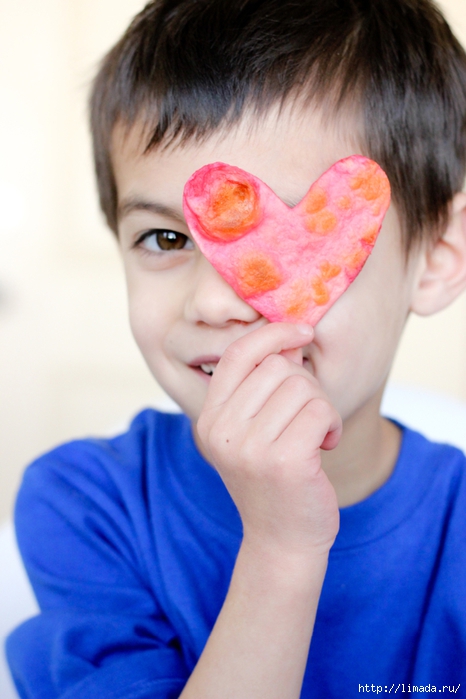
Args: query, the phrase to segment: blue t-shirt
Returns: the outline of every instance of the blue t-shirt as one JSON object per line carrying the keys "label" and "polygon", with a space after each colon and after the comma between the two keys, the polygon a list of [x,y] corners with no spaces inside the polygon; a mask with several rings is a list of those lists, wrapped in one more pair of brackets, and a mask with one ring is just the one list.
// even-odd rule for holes
{"label": "blue t-shirt", "polygon": [[[172,699],[179,696],[202,651],[225,598],[242,535],[240,516],[217,472],[198,454],[187,417],[146,410],[137,416],[127,433],[108,440],[89,439],[65,444],[37,460],[27,469],[17,501],[16,524],[20,549],[42,612],[15,630],[7,642],[8,659],[21,697],[33,699]],[[464,453],[450,446],[433,444],[405,427],[398,463],[390,479],[366,500],[341,510],[341,528],[332,550],[319,605],[302,692],[303,699],[337,699],[360,696],[362,688],[381,687],[379,693],[407,692],[414,686],[462,686],[458,693],[466,692],[466,464]]]}

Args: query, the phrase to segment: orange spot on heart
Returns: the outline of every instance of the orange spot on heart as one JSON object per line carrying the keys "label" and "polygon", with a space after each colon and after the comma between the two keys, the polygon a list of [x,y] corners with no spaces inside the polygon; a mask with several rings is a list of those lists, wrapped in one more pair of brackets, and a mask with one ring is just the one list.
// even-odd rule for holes
{"label": "orange spot on heart", "polygon": [[311,283],[312,293],[312,297],[316,305],[325,305],[329,301],[330,297],[328,290],[322,278],[316,276],[312,279]]}
{"label": "orange spot on heart", "polygon": [[361,238],[361,242],[365,243],[371,246],[373,246],[375,242],[379,230],[379,226],[375,225],[374,225],[366,231],[366,232]]}
{"label": "orange spot on heart", "polygon": [[326,235],[336,228],[338,220],[334,213],[328,209],[324,209],[321,211],[308,217],[306,222],[309,229],[312,233],[319,235]]}
{"label": "orange spot on heart", "polygon": [[358,250],[351,254],[347,256],[344,261],[346,267],[348,271],[352,272],[356,272],[360,270],[364,263],[367,257],[366,253],[362,250]]}
{"label": "orange spot on heart", "polygon": [[352,200],[350,196],[346,195],[344,195],[338,199],[337,204],[338,207],[343,210],[347,210],[351,208],[352,204]]}
{"label": "orange spot on heart", "polygon": [[203,228],[212,239],[228,242],[243,236],[249,229],[258,224],[261,218],[261,209],[258,195],[255,189],[249,182],[230,179],[224,179],[213,184],[205,213],[203,217]]}
{"label": "orange spot on heart", "polygon": [[326,192],[322,189],[318,187],[312,187],[307,195],[305,205],[305,209],[308,213],[312,214],[322,210],[326,206],[327,202],[327,196]]}
{"label": "orange spot on heart", "polygon": [[276,289],[282,284],[282,276],[271,258],[260,252],[251,252],[240,259],[237,270],[237,280],[242,295],[246,298],[255,294],[262,293]]}
{"label": "orange spot on heart", "polygon": [[320,264],[320,268],[323,281],[327,281],[339,275],[341,271],[341,266],[332,264],[326,260]]}
{"label": "orange spot on heart", "polygon": [[375,163],[365,166],[365,169],[350,180],[350,186],[353,190],[357,190],[367,201],[372,201],[389,195],[390,188],[387,177],[378,167]]}
{"label": "orange spot on heart", "polygon": [[301,318],[305,313],[312,298],[310,291],[306,283],[302,278],[294,281],[286,298],[287,304],[285,310],[286,315],[295,318]]}

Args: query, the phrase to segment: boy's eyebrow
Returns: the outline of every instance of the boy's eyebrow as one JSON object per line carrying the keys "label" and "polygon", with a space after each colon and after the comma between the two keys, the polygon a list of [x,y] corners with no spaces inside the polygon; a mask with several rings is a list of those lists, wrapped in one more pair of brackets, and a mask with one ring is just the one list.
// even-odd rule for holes
{"label": "boy's eyebrow", "polygon": [[185,220],[181,214],[173,208],[157,202],[142,199],[135,197],[129,197],[121,202],[117,209],[118,220],[120,220],[133,211],[147,211],[171,218],[185,224]]}

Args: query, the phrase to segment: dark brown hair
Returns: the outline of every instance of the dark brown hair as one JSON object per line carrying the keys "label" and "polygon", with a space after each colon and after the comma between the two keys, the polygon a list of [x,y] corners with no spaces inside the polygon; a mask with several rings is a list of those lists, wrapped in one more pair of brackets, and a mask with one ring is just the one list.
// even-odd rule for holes
{"label": "dark brown hair", "polygon": [[407,251],[416,241],[438,237],[447,221],[449,201],[463,186],[466,162],[466,54],[437,8],[430,0],[152,0],[134,20],[122,38],[106,56],[94,81],[90,104],[95,164],[101,205],[111,229],[117,230],[117,195],[111,160],[111,138],[116,124],[132,125],[142,116],[148,130],[147,149],[189,139],[201,139],[238,121],[247,108],[262,114],[273,105],[297,96],[313,103],[326,102],[335,113],[349,104],[357,108],[363,117],[365,153],[378,162],[387,173],[403,227]]}

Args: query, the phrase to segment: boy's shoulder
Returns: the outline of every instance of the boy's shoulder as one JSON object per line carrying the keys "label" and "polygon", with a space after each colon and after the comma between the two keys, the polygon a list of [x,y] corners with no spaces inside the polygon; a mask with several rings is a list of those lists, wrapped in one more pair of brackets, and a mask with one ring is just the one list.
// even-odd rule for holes
{"label": "boy's shoulder", "polygon": [[384,539],[388,542],[397,537],[405,538],[408,531],[410,540],[418,536],[421,543],[425,533],[424,526],[432,527],[436,523],[441,530],[445,521],[456,515],[464,522],[466,509],[466,456],[460,449],[449,444],[433,442],[420,433],[393,420],[402,431],[401,445],[396,465],[388,481],[364,501],[341,510],[341,525],[334,550],[347,549]]}
{"label": "boy's shoulder", "polygon": [[23,478],[23,485],[31,483],[36,479],[51,478],[54,474],[64,482],[79,484],[90,479],[95,481],[97,485],[108,487],[113,480],[116,484],[120,478],[129,480],[142,470],[148,469],[149,464],[162,468],[176,446],[182,443],[184,449],[188,449],[192,442],[189,421],[183,414],[165,413],[148,408],[135,415],[127,428],[115,434],[104,437],[91,436],[68,441],[59,445],[35,459],[26,469]]}
{"label": "boy's shoulder", "polygon": [[238,526],[236,509],[218,474],[204,459],[197,449],[193,436],[191,422],[184,414],[159,412],[153,409],[145,409],[134,417],[127,430],[115,436],[104,438],[91,437],[67,442],[44,454],[30,464],[24,474],[16,501],[15,520],[18,543],[25,559],[34,547],[39,528],[43,539],[54,540],[68,532],[68,537],[97,534],[105,528],[107,538],[125,530],[133,542],[144,531],[149,538],[158,521],[159,534],[163,527],[159,521],[162,517],[173,520],[179,511],[189,512],[193,521],[202,522],[205,529],[209,530],[219,521],[236,531]]}
{"label": "boy's shoulder", "polygon": [[404,501],[412,507],[413,511],[417,509],[426,510],[426,516],[435,519],[435,509],[431,509],[428,503],[436,504],[444,513],[444,517],[450,517],[454,511],[454,503],[460,501],[464,503],[466,499],[466,456],[462,450],[450,444],[431,441],[421,434],[411,429],[404,427],[404,434],[396,468],[393,478],[402,494]]}
{"label": "boy's shoulder", "polygon": [[23,519],[30,520],[31,507],[53,502],[56,509],[63,508],[65,515],[68,508],[89,508],[91,502],[107,509],[117,503],[124,503],[124,508],[130,512],[140,510],[139,500],[144,499],[144,492],[156,480],[167,480],[167,474],[174,471],[180,462],[179,456],[180,452],[185,456],[181,463],[201,458],[198,454],[192,437],[190,421],[183,414],[165,413],[148,408],[137,414],[126,429],[120,433],[105,437],[92,436],[65,442],[35,459],[25,470],[16,503],[16,521]]}

